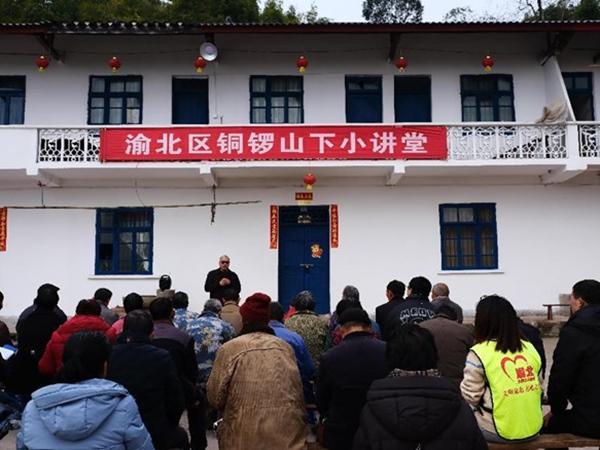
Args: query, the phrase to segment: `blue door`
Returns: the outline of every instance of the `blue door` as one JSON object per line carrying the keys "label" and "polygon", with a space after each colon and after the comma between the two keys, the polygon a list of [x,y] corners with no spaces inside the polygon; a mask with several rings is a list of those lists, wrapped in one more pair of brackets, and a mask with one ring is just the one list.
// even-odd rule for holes
{"label": "blue door", "polygon": [[320,314],[330,313],[329,274],[329,206],[305,206],[301,207],[291,206],[279,208],[279,301],[286,310],[294,296],[302,290],[308,290],[312,292],[316,301],[316,312]]}
{"label": "blue door", "polygon": [[208,79],[204,78],[173,78],[172,105],[173,124],[209,124],[208,94]]}

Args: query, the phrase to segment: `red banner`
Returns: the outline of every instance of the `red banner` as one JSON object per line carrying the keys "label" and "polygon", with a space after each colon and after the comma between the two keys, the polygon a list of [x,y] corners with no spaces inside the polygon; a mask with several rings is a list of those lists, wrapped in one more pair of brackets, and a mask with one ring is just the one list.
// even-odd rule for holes
{"label": "red banner", "polygon": [[339,248],[339,222],[338,205],[331,205],[330,210],[330,242],[331,248]]}
{"label": "red banner", "polygon": [[278,220],[278,206],[274,205],[270,205],[270,249],[278,249],[278,229],[279,225]]}
{"label": "red banner", "polygon": [[186,128],[123,128],[101,129],[100,153],[102,161],[212,161],[293,160],[372,160],[447,159],[446,127],[436,126],[397,126],[393,125],[369,126],[303,126],[229,126]]}
{"label": "red banner", "polygon": [[7,208],[0,208],[0,252],[6,252],[7,230]]}

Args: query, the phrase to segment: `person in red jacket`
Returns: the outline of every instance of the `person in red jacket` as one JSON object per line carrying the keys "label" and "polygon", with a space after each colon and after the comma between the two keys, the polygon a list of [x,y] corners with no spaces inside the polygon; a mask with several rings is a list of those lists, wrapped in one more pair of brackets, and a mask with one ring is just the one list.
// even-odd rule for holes
{"label": "person in red jacket", "polygon": [[101,307],[95,300],[81,300],[78,304],[76,310],[76,315],[71,318],[61,325],[52,335],[38,364],[38,371],[45,376],[52,377],[56,375],[62,366],[62,357],[65,344],[71,335],[81,331],[97,331],[106,334],[110,326],[100,317]]}

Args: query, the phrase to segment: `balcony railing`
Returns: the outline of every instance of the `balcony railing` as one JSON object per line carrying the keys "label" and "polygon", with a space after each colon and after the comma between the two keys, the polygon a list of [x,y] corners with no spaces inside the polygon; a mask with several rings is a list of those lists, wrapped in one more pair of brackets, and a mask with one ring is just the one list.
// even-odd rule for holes
{"label": "balcony railing", "polygon": [[583,123],[579,125],[579,155],[582,157],[600,157],[600,123]]}
{"label": "balcony railing", "polygon": [[[463,161],[492,160],[534,160],[563,159],[567,158],[566,136],[568,128],[564,125],[518,124],[510,123],[468,123],[470,124],[447,125],[448,160]],[[45,128],[38,131],[38,141],[37,158],[38,162],[99,162],[100,142],[100,130],[96,128]],[[598,147],[600,128],[600,124],[587,124],[579,127],[580,152],[581,156],[600,156],[600,151]]]}

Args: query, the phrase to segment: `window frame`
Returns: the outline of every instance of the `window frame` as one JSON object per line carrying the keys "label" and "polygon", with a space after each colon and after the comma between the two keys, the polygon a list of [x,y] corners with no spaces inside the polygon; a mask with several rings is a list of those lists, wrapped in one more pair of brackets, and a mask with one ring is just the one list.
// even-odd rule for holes
{"label": "window frame", "polygon": [[[571,94],[578,95],[589,94],[591,98],[591,110],[592,118],[584,121],[595,121],[594,89],[593,78],[593,72],[580,72],[562,72],[563,82],[568,95],[572,107],[573,103],[571,99]],[[566,76],[573,80],[573,86],[575,85],[574,80],[578,77],[584,77],[588,79],[589,84],[589,88],[585,89],[578,89],[573,87],[572,89],[567,88]],[[579,119],[575,118],[576,122]]]}
{"label": "window frame", "polygon": [[[345,113],[346,123],[383,123],[383,102],[382,75],[345,75]],[[377,96],[379,120],[366,122],[362,121],[350,121],[349,118],[350,117],[349,98],[351,94],[360,95],[360,92],[370,92],[368,91],[354,91],[349,88],[349,84],[355,80],[366,80],[368,79],[373,80],[376,82],[378,89],[372,92]]]}
{"label": "window frame", "polygon": [[[295,75],[251,75],[249,79],[249,91],[250,95],[249,100],[249,123],[254,124],[304,124],[304,77]],[[300,91],[273,91],[271,86],[273,81],[285,78],[286,84],[289,79],[299,80],[300,84]],[[272,122],[271,110],[273,97],[284,97],[284,122]],[[263,107],[255,107],[253,104],[253,98],[265,98],[265,122],[253,122],[253,113],[255,109],[263,109]],[[299,100],[300,108],[300,122],[289,122],[289,99],[293,97]],[[253,82],[258,79],[265,79],[265,92],[253,92]]]}
{"label": "window frame", "polygon": [[400,121],[399,118],[400,112],[398,98],[401,94],[399,91],[399,86],[402,82],[410,79],[415,80],[417,79],[422,80],[427,80],[427,85],[428,89],[427,92],[428,96],[427,101],[427,110],[428,120],[418,121],[410,121],[410,123],[432,123],[432,80],[431,75],[394,75],[394,123],[404,123],[407,121]]}
{"label": "window frame", "polygon": [[[94,273],[98,276],[113,275],[119,276],[122,275],[152,275],[153,273],[154,209],[145,207],[130,208],[128,207],[120,207],[116,208],[96,208],[95,265]],[[119,255],[119,234],[124,231],[130,232],[133,234],[140,232],[149,232],[149,241],[148,260],[149,264],[148,271],[131,270],[131,271],[118,271]],[[113,212],[113,221],[117,222],[117,215],[132,212],[145,212],[149,214],[150,225],[147,227],[123,227],[118,224],[113,223],[113,227],[101,227],[101,214],[106,212]],[[112,256],[112,270],[108,271],[100,271],[100,237],[102,233],[108,233],[112,234],[113,255]],[[138,242],[134,239],[132,242],[132,268],[136,268],[137,259],[136,246]]]}
{"label": "window frame", "polygon": [[[514,84],[512,74],[482,74],[476,75],[462,74],[460,78],[461,108],[461,118],[463,122],[473,122],[465,120],[465,107],[464,103],[466,97],[476,97],[476,113],[477,117],[475,122],[482,122],[481,115],[481,104],[482,96],[492,96],[492,106],[494,119],[489,122],[515,122],[516,118],[514,102]],[[479,89],[475,90],[469,90],[463,89],[463,83],[468,78],[473,78],[477,80],[492,79],[496,81],[496,88],[492,91],[487,91]],[[504,120],[500,119],[500,113],[499,98],[510,94],[511,106],[511,110],[512,120]],[[509,83],[510,91],[501,91],[497,89],[497,84],[500,79],[506,79]]]}
{"label": "window frame", "polygon": [[[5,104],[5,117],[6,122],[0,123],[0,125],[23,125],[25,122],[26,100],[26,76],[20,75],[0,75],[0,81],[9,79],[21,81],[23,85],[22,90],[15,92],[14,90],[10,90],[3,88],[0,82],[0,97],[5,97],[10,100]],[[10,107],[11,103],[10,101],[14,98],[23,98],[22,120],[18,122],[10,122]]]}
{"label": "window frame", "polygon": [[[139,125],[143,123],[143,76],[139,75],[89,75],[88,102],[88,110],[87,124],[92,126],[131,125]],[[122,119],[121,123],[110,123],[110,98],[120,98],[124,99],[121,109],[122,113]],[[126,84],[129,81],[138,81],[140,85],[140,92],[127,92],[125,88],[122,92],[110,92],[110,86],[111,82],[118,82],[120,81]],[[92,98],[100,98],[104,100],[103,111],[103,119],[102,123],[91,123],[92,108]],[[127,123],[127,109],[139,109],[139,121],[135,123]],[[101,79],[105,82],[104,92],[92,92],[93,79]],[[128,108],[126,99],[133,97],[139,99],[139,108]]]}
{"label": "window frame", "polygon": [[[445,203],[439,205],[438,209],[440,230],[440,244],[441,266],[442,271],[459,271],[482,270],[495,270],[499,269],[498,237],[497,214],[496,203]],[[446,259],[447,256],[444,248],[446,231],[450,227],[460,227],[462,226],[469,226],[474,228],[475,264],[471,266],[464,265],[462,252],[460,230],[457,230],[457,237],[456,254],[457,262],[456,266],[448,266]],[[481,235],[483,227],[488,228],[492,227],[493,235],[493,254],[494,260],[492,265],[485,265],[481,262],[483,258],[481,246]],[[457,222],[444,222],[444,208],[473,208],[474,218],[473,222],[462,222],[457,218]],[[491,222],[481,222],[479,219],[479,212],[484,208],[490,208],[493,216]]]}

